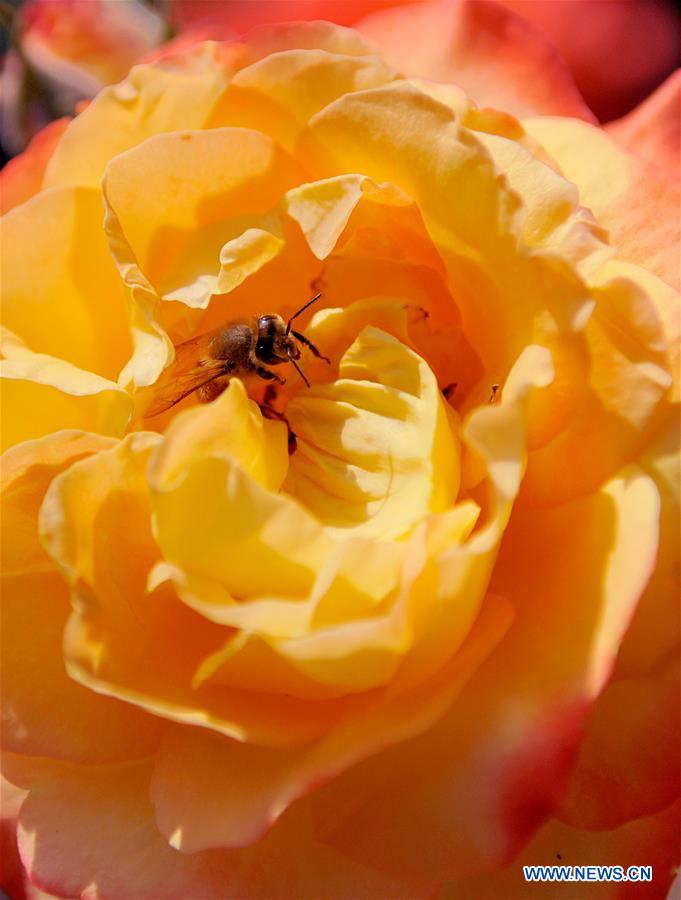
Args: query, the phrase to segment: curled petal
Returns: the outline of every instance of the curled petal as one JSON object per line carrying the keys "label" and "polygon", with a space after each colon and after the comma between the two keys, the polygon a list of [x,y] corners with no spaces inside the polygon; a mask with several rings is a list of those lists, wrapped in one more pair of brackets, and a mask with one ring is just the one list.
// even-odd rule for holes
{"label": "curled petal", "polygon": [[[158,135],[113,159],[106,169],[103,187],[108,214],[112,254],[123,275],[135,265],[161,298],[180,301],[192,307],[205,308],[213,293],[222,293],[233,288],[276,255],[282,247],[276,215],[271,212],[282,194],[296,181],[296,166],[271,140],[258,132],[242,129],[224,128],[201,131],[184,131]],[[139,197],[142,190],[147,200],[140,208]],[[183,191],[173,189],[181,178]]]}
{"label": "curled petal", "polygon": [[600,129],[585,122],[547,117],[523,120],[523,125],[530,134],[537,139],[560,167],[565,177],[578,185],[581,203],[592,210],[598,222],[610,232],[611,242],[622,260],[643,266],[675,288],[679,286],[679,266],[677,248],[679,244],[679,182],[677,177],[629,152]]}
{"label": "curled petal", "polygon": [[[367,50],[357,55],[345,54],[341,48],[335,52],[325,48],[316,49],[314,40],[310,49],[280,49],[246,66],[236,73],[224,95],[211,114],[207,127],[212,128],[226,125],[254,128],[270,136],[291,153],[303,126],[313,115],[329,103],[349,92],[380,86],[397,78],[396,72],[375,55],[367,55]],[[298,27],[306,29],[323,26],[327,23],[312,23]],[[361,45],[357,33],[347,32]]]}

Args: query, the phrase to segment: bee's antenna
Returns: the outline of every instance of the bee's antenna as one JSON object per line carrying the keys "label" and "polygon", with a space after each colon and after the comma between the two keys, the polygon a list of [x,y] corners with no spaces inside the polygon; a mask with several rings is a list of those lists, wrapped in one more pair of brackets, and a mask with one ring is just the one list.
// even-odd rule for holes
{"label": "bee's antenna", "polygon": [[290,331],[292,322],[297,317],[310,306],[314,303],[321,298],[322,294],[323,293],[319,292],[310,300],[295,313],[288,321],[285,334],[288,335]]}
{"label": "bee's antenna", "polygon": [[293,357],[289,356],[289,359],[297,371],[308,388],[310,388],[310,384],[308,380],[302,370],[299,366],[296,361]]}

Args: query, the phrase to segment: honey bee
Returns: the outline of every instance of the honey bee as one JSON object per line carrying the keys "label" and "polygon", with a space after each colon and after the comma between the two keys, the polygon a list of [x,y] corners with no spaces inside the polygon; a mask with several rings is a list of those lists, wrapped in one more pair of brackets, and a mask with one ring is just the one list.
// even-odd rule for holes
{"label": "honey bee", "polygon": [[310,383],[296,361],[302,356],[299,344],[307,346],[316,357],[330,363],[329,359],[320,352],[305,335],[291,328],[293,321],[322,296],[318,293],[285,322],[277,313],[266,313],[245,321],[232,322],[185,342],[177,347],[175,360],[163,376],[163,384],[146,413],[145,418],[154,417],[166,411],[194,392],[202,403],[212,402],[224,391],[232,377],[255,375],[270,383],[284,384],[286,380],[270,368],[290,361],[308,388]]}

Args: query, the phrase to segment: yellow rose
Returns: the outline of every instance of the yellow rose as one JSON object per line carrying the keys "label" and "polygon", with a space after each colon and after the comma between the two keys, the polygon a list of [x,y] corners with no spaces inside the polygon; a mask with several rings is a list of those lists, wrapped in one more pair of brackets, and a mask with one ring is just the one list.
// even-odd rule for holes
{"label": "yellow rose", "polygon": [[[211,44],[131,73],[123,84],[104,90],[40,159],[41,186],[4,217],[3,517],[4,764],[8,780],[29,791],[18,818],[19,849],[32,883],[54,895],[96,897],[386,897],[445,896],[528,896],[520,863],[652,863],[659,893],[671,884],[678,789],[674,735],[679,637],[675,587],[677,491],[673,345],[679,324],[667,253],[653,243],[670,224],[662,204],[635,241],[636,220],[619,216],[639,162],[589,124],[480,110],[458,87],[405,78],[351,30],[315,23],[261,30],[241,44]],[[154,417],[182,344],[241,317],[294,314],[319,288],[323,297],[296,320],[296,328],[332,362],[318,359],[297,339],[309,389],[291,366],[269,367],[287,378],[274,400],[259,376],[235,377],[213,402],[200,404],[195,391]],[[615,247],[583,203],[593,206],[620,240]]]}

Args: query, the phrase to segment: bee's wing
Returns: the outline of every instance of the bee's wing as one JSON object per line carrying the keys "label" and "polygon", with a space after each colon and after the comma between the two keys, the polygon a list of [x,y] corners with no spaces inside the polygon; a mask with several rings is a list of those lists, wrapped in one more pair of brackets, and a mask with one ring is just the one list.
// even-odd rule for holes
{"label": "bee's wing", "polygon": [[[198,389],[222,376],[229,375],[235,366],[224,360],[215,360],[203,365],[199,365],[185,373],[172,378],[160,389],[144,416],[146,418],[154,417],[169,409]],[[171,366],[167,373],[171,373]]]}

